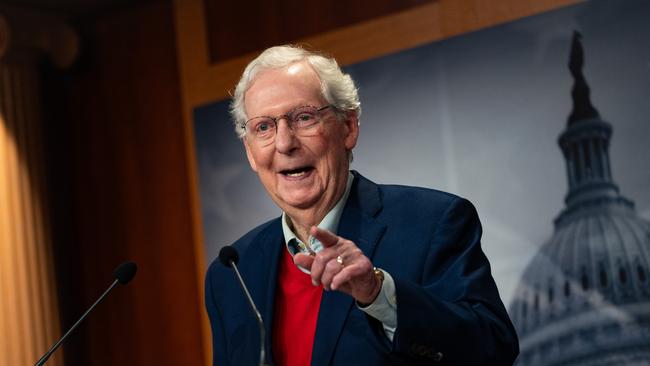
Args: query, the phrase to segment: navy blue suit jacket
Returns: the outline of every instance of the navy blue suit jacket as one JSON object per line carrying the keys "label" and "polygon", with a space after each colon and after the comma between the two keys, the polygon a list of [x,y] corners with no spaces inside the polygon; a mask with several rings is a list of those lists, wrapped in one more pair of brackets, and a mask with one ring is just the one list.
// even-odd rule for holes
{"label": "navy blue suit jacket", "polygon": [[[395,279],[397,302],[397,329],[392,343],[384,334],[381,323],[357,309],[351,296],[333,291],[323,293],[319,312],[311,364],[315,366],[336,365],[507,365],[512,364],[518,353],[517,336],[503,305],[490,272],[490,265],[480,247],[481,227],[476,211],[469,201],[447,193],[421,188],[375,184],[355,172],[355,178],[339,224],[338,235],[353,241],[377,267],[384,269]],[[215,261],[211,264],[206,277],[206,303],[213,334],[214,365],[257,365],[259,352],[259,329],[232,270]],[[273,363],[271,346],[276,282],[281,252],[285,248],[280,219],[276,218],[256,228],[234,243],[240,254],[239,268],[265,322],[267,359]]]}

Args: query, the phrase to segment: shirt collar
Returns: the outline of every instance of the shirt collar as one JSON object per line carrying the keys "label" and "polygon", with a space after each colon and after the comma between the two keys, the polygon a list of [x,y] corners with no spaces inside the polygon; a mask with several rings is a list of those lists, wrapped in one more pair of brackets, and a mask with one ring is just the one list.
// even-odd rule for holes
{"label": "shirt collar", "polygon": [[[289,216],[283,212],[281,221],[283,233],[287,249],[291,255],[295,255],[298,251],[309,253],[310,248],[314,252],[318,252],[323,249],[322,244],[317,240],[310,236],[308,244],[302,243],[293,231]],[[334,207],[329,211],[317,226],[336,234],[341,216],[349,195],[354,178],[353,174],[349,172],[345,192]]]}

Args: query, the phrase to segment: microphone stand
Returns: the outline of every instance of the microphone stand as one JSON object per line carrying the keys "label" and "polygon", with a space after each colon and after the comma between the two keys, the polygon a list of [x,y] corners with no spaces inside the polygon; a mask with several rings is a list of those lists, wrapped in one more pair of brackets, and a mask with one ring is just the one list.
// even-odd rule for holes
{"label": "microphone stand", "polygon": [[265,362],[265,331],[262,318],[260,313],[256,307],[254,302],[238,270],[237,266],[233,260],[228,260],[234,270],[240,284],[255,315],[256,316],[260,332],[260,366],[268,366]]}
{"label": "microphone stand", "polygon": [[119,283],[119,279],[115,279],[109,287],[95,302],[67,332],[49,349],[47,353],[40,358],[36,363],[35,366],[42,366],[59,347],[62,343],[68,336],[87,316],[94,308],[98,304],[102,301],[111,290]]}

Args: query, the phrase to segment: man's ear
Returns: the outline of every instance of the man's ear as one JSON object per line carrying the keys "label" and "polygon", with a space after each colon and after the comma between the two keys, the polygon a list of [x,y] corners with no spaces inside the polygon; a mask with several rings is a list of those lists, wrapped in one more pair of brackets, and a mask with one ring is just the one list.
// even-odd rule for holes
{"label": "man's ear", "polygon": [[343,122],[345,126],[345,132],[344,141],[346,149],[350,151],[355,147],[358,139],[359,133],[359,125],[358,114],[354,111],[347,111]]}
{"label": "man's ear", "polygon": [[251,151],[251,148],[246,140],[246,137],[243,137],[241,140],[245,148],[247,157],[248,160],[252,170],[256,172],[257,172],[257,169],[256,164]]}

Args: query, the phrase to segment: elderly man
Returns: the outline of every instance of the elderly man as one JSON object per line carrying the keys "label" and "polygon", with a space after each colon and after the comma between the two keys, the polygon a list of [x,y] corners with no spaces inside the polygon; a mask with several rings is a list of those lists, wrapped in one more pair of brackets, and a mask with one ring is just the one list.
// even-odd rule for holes
{"label": "elderly man", "polygon": [[[281,46],[267,49],[247,66],[236,88],[231,110],[249,162],[270,197],[282,211],[282,215],[250,231],[234,244],[241,254],[240,269],[265,321],[267,362],[279,365],[499,365],[512,364],[518,352],[517,336],[499,297],[487,260],[480,247],[481,227],[475,210],[469,201],[450,194],[422,188],[378,185],[349,169],[353,149],[358,140],[360,107],[357,90],[350,76],[342,72],[335,60],[294,46]],[[210,266],[206,280],[206,304],[212,327],[214,365],[251,365],[257,363],[259,345],[257,325],[231,271],[216,262]]]}

